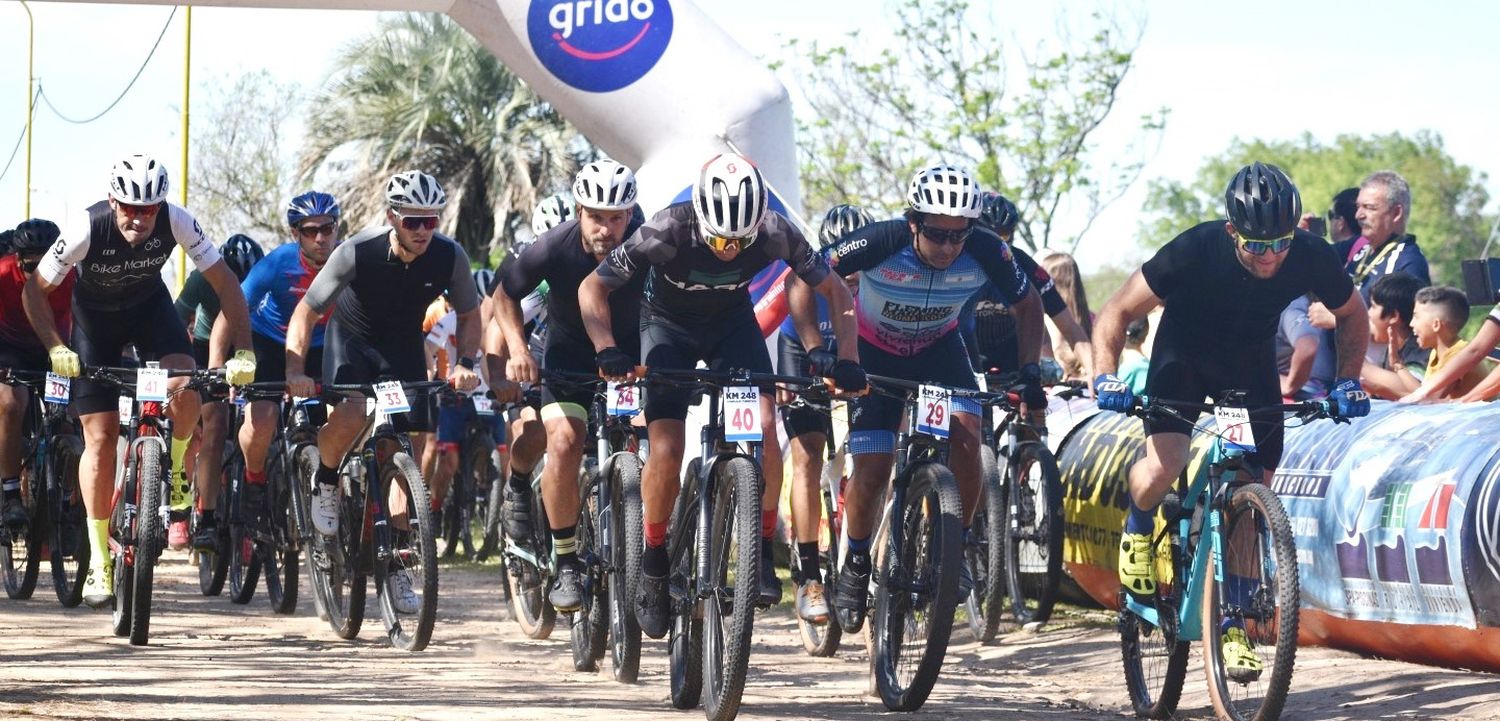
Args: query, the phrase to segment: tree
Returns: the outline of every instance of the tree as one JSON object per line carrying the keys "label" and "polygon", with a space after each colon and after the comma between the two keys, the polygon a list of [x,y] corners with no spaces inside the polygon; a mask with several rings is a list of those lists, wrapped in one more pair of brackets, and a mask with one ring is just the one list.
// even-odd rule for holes
{"label": "tree", "polygon": [[[1008,96],[1006,52],[993,22],[977,22],[967,0],[903,0],[895,9],[896,42],[877,52],[863,54],[858,31],[847,34],[840,45],[795,39],[787,43],[809,110],[797,118],[805,205],[819,209],[844,201],[893,211],[904,206],[905,185],[917,170],[938,160],[964,165],[977,172],[982,187],[999,190],[1017,203],[1024,216],[1015,236],[1030,249],[1056,244],[1072,251],[1099,213],[1138,178],[1145,157],[1113,163],[1104,171],[1093,164],[1093,136],[1109,115],[1139,39],[1112,19],[1096,13],[1087,39],[1077,43],[1065,30],[1059,37],[1060,50],[1043,45],[1022,59],[1026,83],[1013,97]],[[1086,223],[1075,236],[1056,237],[1065,206],[1085,211]],[[1154,140],[1164,128],[1166,109],[1139,120],[1142,139]]]}
{"label": "tree", "polygon": [[293,161],[284,151],[282,127],[295,108],[297,87],[277,83],[266,70],[208,84],[206,109],[198,115],[192,127],[193,144],[192,171],[189,177],[189,204],[210,238],[222,240],[235,233],[246,233],[269,249],[287,239],[283,209],[288,193]]}
{"label": "tree", "polygon": [[1307,133],[1295,140],[1235,140],[1223,154],[1205,160],[1191,185],[1170,181],[1150,181],[1145,211],[1156,217],[1142,224],[1139,239],[1146,247],[1159,247],[1187,228],[1205,220],[1224,217],[1222,192],[1238,168],[1255,160],[1276,164],[1288,173],[1301,192],[1305,212],[1320,213],[1328,209],[1336,192],[1358,185],[1365,176],[1377,170],[1394,169],[1408,181],[1412,192],[1412,211],[1407,230],[1416,236],[1430,264],[1433,282],[1461,286],[1460,260],[1480,257],[1493,219],[1484,217],[1486,174],[1457,162],[1446,152],[1440,134],[1421,130],[1410,137],[1397,133],[1365,137],[1342,134],[1326,145]]}
{"label": "tree", "polygon": [[474,258],[488,257],[491,241],[507,244],[540,197],[570,178],[590,150],[571,127],[460,26],[442,15],[409,13],[383,18],[375,33],[342,49],[334,73],[309,108],[308,140],[300,162],[299,174],[308,179],[327,163],[336,171],[333,192],[339,197],[351,224],[383,222],[385,181],[396,172],[417,168],[436,177],[450,196],[441,227],[452,234]]}

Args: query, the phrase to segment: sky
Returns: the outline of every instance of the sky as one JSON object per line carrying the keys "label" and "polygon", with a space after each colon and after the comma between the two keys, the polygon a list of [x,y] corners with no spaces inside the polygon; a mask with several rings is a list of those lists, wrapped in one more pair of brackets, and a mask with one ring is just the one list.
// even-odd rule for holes
{"label": "sky", "polygon": [[[1134,136],[1139,117],[1161,107],[1171,108],[1167,129],[1137,184],[1098,219],[1078,250],[1084,270],[1142,259],[1136,238],[1147,178],[1191,179],[1204,159],[1222,153],[1234,138],[1289,139],[1308,131],[1324,142],[1342,134],[1436,131],[1456,160],[1488,175],[1489,194],[1500,197],[1500,143],[1493,140],[1494,90],[1500,87],[1500,44],[1493,43],[1490,29],[1500,25],[1500,3],[1473,3],[1319,2],[1267,0],[1251,5],[1159,0],[1145,4],[1111,4],[1108,11],[1144,19],[1144,33],[1113,113],[1096,137],[1100,159],[1109,160]],[[116,156],[144,149],[161,157],[170,169],[180,167],[180,119],[184,46],[183,13],[180,9],[138,82],[108,114],[88,125],[69,124],[45,106],[36,109],[32,153],[32,216],[61,216],[103,198],[107,166]],[[172,11],[170,7],[34,2],[36,76],[59,111],[76,119],[100,112],[127,86]],[[339,46],[374,30],[377,14],[370,12],[199,7],[193,13],[192,78],[195,93],[243,73],[265,68],[279,80],[311,89],[323,79]],[[853,29],[873,47],[890,41],[890,17],[877,2],[853,0],[699,0],[698,5],[755,55],[776,56],[786,35],[832,40]],[[18,2],[0,3],[0,168],[25,125],[27,14]],[[1090,5],[1058,0],[983,3],[1005,44],[1020,51],[1053,41],[1060,26],[1084,27]],[[0,179],[0,225],[23,219],[25,147]],[[1076,232],[1083,218],[1070,215],[1061,230]],[[1500,200],[1492,200],[1488,212],[1500,212]],[[1309,198],[1312,209],[1327,201]]]}

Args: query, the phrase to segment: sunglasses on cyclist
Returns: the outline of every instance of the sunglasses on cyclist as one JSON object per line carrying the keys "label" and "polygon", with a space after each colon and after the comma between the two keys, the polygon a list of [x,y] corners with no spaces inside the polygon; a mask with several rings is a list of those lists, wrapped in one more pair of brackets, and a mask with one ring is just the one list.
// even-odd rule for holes
{"label": "sunglasses on cyclist", "polygon": [[[335,235],[337,231],[337,222],[329,222],[321,225],[307,224],[296,227],[298,232],[304,238],[312,239],[324,235]],[[408,226],[406,226],[410,229],[415,229]],[[402,223],[405,224],[405,218]]]}
{"label": "sunglasses on cyclist", "polygon": [[963,244],[971,236],[972,226],[959,229],[944,229],[933,227],[924,223],[918,226],[919,232],[933,242],[939,244],[956,245]]}
{"label": "sunglasses on cyclist", "polygon": [[710,235],[705,239],[705,243],[712,249],[717,252],[725,252],[732,248],[736,250],[742,249],[745,241],[740,238],[727,238],[715,235]]}
{"label": "sunglasses on cyclist", "polygon": [[129,217],[142,217],[147,218],[154,217],[160,209],[161,204],[144,205],[144,206],[117,202],[116,207],[125,215]]}
{"label": "sunglasses on cyclist", "polygon": [[1264,240],[1247,239],[1242,237],[1238,238],[1238,246],[1253,256],[1261,256],[1267,253],[1279,253],[1284,252],[1290,247],[1294,234],[1290,233],[1285,236],[1279,238]]}
{"label": "sunglasses on cyclist", "polygon": [[400,219],[402,227],[408,230],[413,231],[425,229],[430,230],[436,228],[439,220],[437,216],[406,216],[399,213],[393,213]]}

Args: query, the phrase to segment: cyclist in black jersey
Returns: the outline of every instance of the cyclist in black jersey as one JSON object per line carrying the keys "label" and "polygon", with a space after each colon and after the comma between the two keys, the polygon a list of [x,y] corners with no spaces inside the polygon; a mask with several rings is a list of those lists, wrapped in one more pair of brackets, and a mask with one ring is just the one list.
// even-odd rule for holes
{"label": "cyclist in black jersey", "polygon": [[[286,366],[287,390],[292,396],[315,396],[315,385],[304,367],[314,327],[323,313],[332,311],[324,336],[322,382],[334,384],[367,384],[382,380],[420,382],[427,379],[422,322],[427,305],[446,291],[457,315],[458,363],[450,380],[459,390],[471,390],[477,383],[475,354],[480,340],[479,301],[465,250],[450,238],[435,231],[447,197],[435,178],[416,170],[395,174],[386,185],[387,225],[366,228],[342,243],[331,255],[295,309],[287,331]],[[313,522],[319,532],[330,537],[338,533],[338,465],[363,428],[366,415],[363,399],[336,406],[319,432],[320,461],[311,504]],[[413,403],[412,411],[392,419],[399,431],[431,431],[430,404]],[[406,573],[393,573],[390,590],[398,608],[414,607],[417,601]],[[414,456],[422,457],[421,434],[413,437]]]}
{"label": "cyclist in black jersey", "polygon": [[[506,374],[518,381],[532,383],[541,381],[538,367],[527,348],[521,302],[544,281],[549,289],[547,296],[548,331],[542,367],[550,371],[594,373],[593,348],[584,327],[578,303],[578,288],[614,248],[640,226],[633,220],[637,192],[635,176],[629,168],[612,160],[600,160],[582,167],[573,184],[574,218],[552,227],[506,268],[494,297],[498,322],[505,335],[509,354]],[[543,385],[541,418],[545,428],[547,463],[540,483],[558,569],[548,599],[558,611],[573,612],[582,605],[584,568],[575,547],[580,501],[577,479],[584,450],[592,391]],[[639,358],[638,318],[644,274],[610,297],[611,314],[620,329],[613,342],[634,361]],[[508,535],[517,540],[531,537],[531,478],[513,470],[505,491],[504,513]]]}
{"label": "cyclist in black jersey", "polygon": [[[238,349],[225,367],[228,382],[239,385],[253,380],[255,365],[246,303],[237,280],[189,211],[166,201],[168,178],[164,167],[148,155],[129,155],[111,168],[109,197],[74,217],[27,283],[23,302],[34,329],[48,348],[52,371],[76,379],[83,366],[119,366],[125,345],[133,344],[143,360],[157,360],[167,369],[195,369],[191,343],[160,274],[174,246],[180,246],[210,284],[219,299],[228,330],[211,350],[210,363],[222,363],[231,340]],[[116,387],[79,379],[71,383],[71,404],[79,413],[85,444],[79,472],[88,518],[92,554],[84,591],[84,601],[97,609],[113,601],[113,570],[107,545],[109,519],[112,509],[119,419]],[[174,393],[165,412],[172,422],[171,459],[174,476],[169,500],[175,519],[186,513],[191,501],[185,479],[184,455],[201,413],[200,397],[195,393]],[[75,268],[72,350],[60,335],[45,296],[57,289]],[[168,389],[182,388],[188,378],[169,380]]]}
{"label": "cyclist in black jersey", "polygon": [[[1331,248],[1322,239],[1296,227],[1301,214],[1300,194],[1292,182],[1277,166],[1256,162],[1241,169],[1226,188],[1226,221],[1208,221],[1187,230],[1168,243],[1132,275],[1099,312],[1094,337],[1097,403],[1102,410],[1125,411],[1132,405],[1132,392],[1115,374],[1126,326],[1160,304],[1164,307],[1149,362],[1146,392],[1151,398],[1193,402],[1231,390],[1246,390],[1255,450],[1251,455],[1263,469],[1268,487],[1281,454],[1283,426],[1279,410],[1255,411],[1282,402],[1273,342],[1281,312],[1294,299],[1309,292],[1335,311],[1340,374],[1330,398],[1339,416],[1358,417],[1369,413],[1369,401],[1358,380],[1368,336],[1364,304]],[[1130,467],[1130,499],[1119,555],[1119,577],[1126,591],[1146,598],[1155,594],[1156,584],[1151,538],[1157,506],[1188,463],[1190,429],[1177,422],[1146,419],[1146,456]],[[1257,675],[1261,662],[1244,640],[1222,628],[1226,663],[1234,670]]]}
{"label": "cyclist in black jersey", "polygon": [[[814,312],[799,312],[795,317],[799,337],[819,365],[818,374],[834,378],[839,388],[857,392],[865,387],[865,376],[855,357],[853,304],[847,288],[830,274],[826,264],[785,216],[767,210],[767,189],[759,171],[746,157],[722,153],[704,164],[689,201],[674,204],[659,212],[613,252],[579,288],[579,303],[600,373],[611,380],[629,376],[636,362],[616,341],[609,295],[641,276],[646,276],[640,320],[642,362],[650,368],[691,369],[701,360],[714,369],[739,368],[769,374],[772,365],[746,288],[755,275],[778,258],[827,300],[839,345],[837,357],[823,348]],[[668,630],[667,525],[678,490],[689,396],[685,390],[652,387],[646,397],[645,412],[651,449],[643,473],[644,541],[642,584],[637,591],[636,614],[644,633],[656,639]],[[776,438],[771,396],[760,396],[762,431],[766,439]],[[763,447],[766,467],[779,467],[779,444],[770,439]],[[762,578],[761,599],[770,591]]]}

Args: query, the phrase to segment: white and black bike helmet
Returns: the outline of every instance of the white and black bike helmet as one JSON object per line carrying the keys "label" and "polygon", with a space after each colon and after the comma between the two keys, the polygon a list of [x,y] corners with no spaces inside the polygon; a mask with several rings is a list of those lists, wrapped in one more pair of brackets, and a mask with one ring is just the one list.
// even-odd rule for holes
{"label": "white and black bike helmet", "polygon": [[148,206],[158,204],[166,200],[169,185],[165,168],[151,156],[143,154],[134,154],[121,159],[113,164],[110,175],[110,196],[119,203],[136,206]]}
{"label": "white and black bike helmet", "polygon": [[910,182],[908,193],[909,208],[920,213],[977,219],[980,215],[982,207],[980,187],[967,170],[952,165],[939,165],[919,171]]}
{"label": "white and black bike helmet", "polygon": [[434,177],[417,170],[412,170],[396,174],[388,181],[385,192],[387,202],[390,207],[400,210],[440,210],[446,205],[447,199],[445,191]]}
{"label": "white and black bike helmet", "polygon": [[766,184],[758,168],[746,157],[731,153],[724,153],[711,158],[703,167],[693,193],[693,209],[704,235],[735,239],[749,239],[755,236],[766,213],[768,201]]}
{"label": "white and black bike helmet", "polygon": [[637,188],[634,172],[628,167],[608,158],[586,164],[577,174],[572,189],[573,200],[579,206],[596,210],[606,211],[627,210],[636,204]]}

